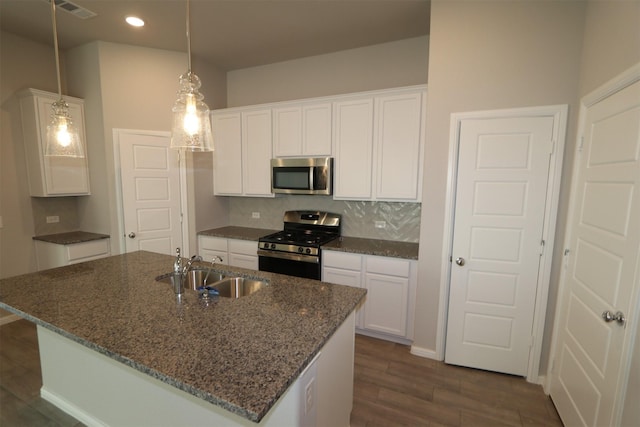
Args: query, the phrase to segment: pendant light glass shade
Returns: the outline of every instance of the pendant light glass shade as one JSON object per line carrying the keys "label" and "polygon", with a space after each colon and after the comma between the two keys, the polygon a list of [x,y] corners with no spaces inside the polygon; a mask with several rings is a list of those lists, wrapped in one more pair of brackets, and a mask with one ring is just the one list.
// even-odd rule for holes
{"label": "pendant light glass shade", "polygon": [[178,92],[178,99],[176,100],[172,109],[173,117],[171,144],[172,148],[194,151],[213,151],[213,141],[209,110],[208,106],[203,101],[204,96],[199,91],[201,84],[200,80],[194,73],[188,72],[180,76],[180,88]]}
{"label": "pendant light glass shade", "polygon": [[77,128],[73,123],[72,118],[70,117],[68,104],[64,100],[60,99],[52,104],[52,113],[51,120],[47,128],[47,135],[45,151],[45,156],[56,156],[77,157],[81,158],[85,157],[82,141]]}
{"label": "pendant light glass shade", "polygon": [[181,75],[179,79],[178,97],[173,106],[172,110],[173,116],[171,142],[171,147],[176,149],[205,152],[214,150],[209,109],[207,105],[203,100],[204,96],[199,92],[201,82],[197,75],[191,71],[190,13],[189,0],[187,0],[186,25],[186,30],[188,53],[188,68],[186,73]]}
{"label": "pendant light glass shade", "polygon": [[83,145],[80,134],[69,113],[69,107],[62,97],[57,32],[55,5],[55,1],[51,0],[51,10],[56,66],[59,100],[52,104],[52,112],[51,119],[47,128],[47,132],[46,143],[44,152],[45,156],[59,156],[84,158],[85,156]]}

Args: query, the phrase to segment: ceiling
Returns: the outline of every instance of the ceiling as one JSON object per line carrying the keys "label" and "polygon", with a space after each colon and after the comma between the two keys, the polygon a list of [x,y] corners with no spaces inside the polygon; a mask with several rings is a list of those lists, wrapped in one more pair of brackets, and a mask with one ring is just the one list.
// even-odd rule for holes
{"label": "ceiling", "polygon": [[[195,60],[204,60],[226,70],[250,67],[425,35],[429,34],[430,0],[190,0],[192,54]],[[94,18],[82,19],[59,8],[56,15],[60,49],[68,49],[96,40],[186,52],[186,0],[68,0],[97,14]],[[50,7],[48,0],[0,0],[0,29],[42,43],[53,44]],[[127,15],[135,15],[145,20],[147,24],[141,28],[130,27],[123,21]]]}

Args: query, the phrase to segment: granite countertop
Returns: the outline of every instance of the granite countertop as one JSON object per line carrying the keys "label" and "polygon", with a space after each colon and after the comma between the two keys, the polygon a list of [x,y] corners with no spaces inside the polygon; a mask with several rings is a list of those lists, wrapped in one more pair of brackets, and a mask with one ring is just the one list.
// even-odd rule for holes
{"label": "granite countertop", "polygon": [[[338,239],[328,243],[322,246],[322,249],[346,252],[417,260],[419,244],[417,243],[392,241],[388,240],[372,239],[342,236]],[[200,235],[258,241],[260,237],[277,232],[278,230],[273,230],[241,227],[237,226],[228,226],[219,228],[202,231],[198,233]]]}
{"label": "granite countertop", "polygon": [[218,228],[201,231],[197,234],[199,235],[246,240],[258,241],[260,237],[266,236],[282,230],[272,230],[266,229],[235,226],[226,226]]}
{"label": "granite countertop", "polygon": [[64,245],[73,244],[108,238],[111,236],[102,234],[82,231],[73,231],[71,232],[57,233],[48,235],[34,236],[32,240],[38,240],[56,244]]}
{"label": "granite countertop", "polygon": [[418,251],[419,247],[418,243],[403,242],[384,240],[359,238],[342,236],[338,239],[332,241],[322,246],[322,249],[354,253],[392,257],[416,260],[418,259]]}
{"label": "granite countertop", "polygon": [[366,290],[283,275],[218,265],[214,270],[231,275],[266,279],[270,284],[255,293],[238,299],[218,298],[207,304],[194,291],[188,290],[178,299],[168,284],[155,281],[156,276],[170,271],[175,257],[140,251],[0,280],[0,308],[8,310],[83,345],[175,387],[255,422],[260,421],[364,297]]}

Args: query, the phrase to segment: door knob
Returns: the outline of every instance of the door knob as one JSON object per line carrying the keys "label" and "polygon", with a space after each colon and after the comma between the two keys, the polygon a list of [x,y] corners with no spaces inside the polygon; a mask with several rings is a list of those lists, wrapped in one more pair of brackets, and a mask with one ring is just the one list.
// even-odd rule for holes
{"label": "door knob", "polygon": [[463,266],[465,263],[465,259],[461,257],[457,257],[459,258],[456,258],[455,263],[460,266]]}
{"label": "door knob", "polygon": [[133,232],[130,232],[128,235],[129,238],[134,239],[136,236],[137,235]]}
{"label": "door knob", "polygon": [[612,312],[608,310],[602,313],[602,317],[604,321],[608,323],[614,321],[623,326],[626,320],[623,313],[619,311],[614,314],[610,313]]}

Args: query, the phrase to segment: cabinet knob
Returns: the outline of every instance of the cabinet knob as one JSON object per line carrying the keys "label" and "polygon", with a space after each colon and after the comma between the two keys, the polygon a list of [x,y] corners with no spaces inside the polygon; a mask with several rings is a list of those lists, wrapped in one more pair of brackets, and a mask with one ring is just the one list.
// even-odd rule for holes
{"label": "cabinet knob", "polygon": [[130,232],[128,235],[129,238],[134,239],[136,236],[135,232]]}

